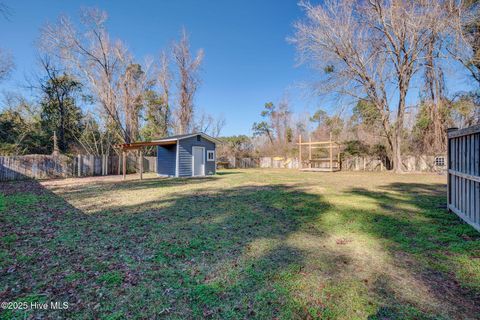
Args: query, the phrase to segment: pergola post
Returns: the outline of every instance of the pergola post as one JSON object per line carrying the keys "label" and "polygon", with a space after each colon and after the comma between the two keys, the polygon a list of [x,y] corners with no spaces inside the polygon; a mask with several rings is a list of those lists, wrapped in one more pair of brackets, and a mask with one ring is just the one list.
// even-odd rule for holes
{"label": "pergola post", "polygon": [[140,160],[139,166],[139,170],[140,180],[143,180],[143,150],[141,149],[139,149],[139,162]]}
{"label": "pergola post", "polygon": [[333,148],[332,139],[332,135],[330,132],[330,141],[329,145],[330,153],[330,170],[333,171]]}
{"label": "pergola post", "polygon": [[82,171],[82,157],[79,153],[78,158],[78,177],[81,177]]}
{"label": "pergola post", "polygon": [[[137,142],[120,144],[115,146],[117,149],[122,151],[122,156],[121,154],[122,159],[119,158],[119,167],[118,172],[120,175],[120,162],[124,163],[123,164],[123,180],[126,180],[127,162],[127,151],[131,149],[133,156],[137,156],[137,159],[133,161],[137,164],[136,168],[140,179],[143,179],[144,165],[144,152],[143,148],[145,147],[165,145],[173,145],[177,144],[177,140],[168,140],[166,141],[157,141]],[[137,162],[140,161],[140,163]]]}
{"label": "pergola post", "polygon": [[301,134],[299,136],[299,169],[302,169],[302,144],[301,146],[302,141]]}
{"label": "pergola post", "polygon": [[337,156],[337,169],[340,170],[341,168],[341,159],[340,150],[339,145],[337,151],[338,151]]}
{"label": "pergola post", "polygon": [[123,169],[122,167],[123,173],[123,180],[126,180],[126,151],[124,150],[122,150],[122,165]]}
{"label": "pergola post", "polygon": [[310,134],[309,139],[309,168],[312,168],[312,139]]}
{"label": "pergola post", "polygon": [[118,155],[118,167],[117,171],[119,176],[121,173],[121,160],[122,162],[121,157],[122,156]]}

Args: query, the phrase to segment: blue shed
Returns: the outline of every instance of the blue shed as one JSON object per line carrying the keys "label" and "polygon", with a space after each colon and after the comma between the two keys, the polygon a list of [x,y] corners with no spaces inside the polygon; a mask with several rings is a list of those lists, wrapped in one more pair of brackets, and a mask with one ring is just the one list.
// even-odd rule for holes
{"label": "blue shed", "polygon": [[172,136],[152,141],[157,147],[157,173],[159,176],[182,177],[203,176],[216,174],[216,146],[218,140],[203,133],[199,132],[190,134]]}

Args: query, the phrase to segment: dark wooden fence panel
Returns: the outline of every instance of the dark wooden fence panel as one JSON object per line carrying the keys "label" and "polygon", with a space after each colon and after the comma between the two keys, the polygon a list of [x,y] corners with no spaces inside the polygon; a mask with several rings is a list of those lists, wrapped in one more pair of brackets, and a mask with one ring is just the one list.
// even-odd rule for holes
{"label": "dark wooden fence panel", "polygon": [[[39,179],[77,177],[111,175],[116,175],[121,173],[121,158],[117,156],[105,156],[79,155],[74,157],[43,155],[28,155],[24,156],[0,156],[0,181],[20,180],[32,178]],[[144,172],[156,172],[156,157],[144,157],[143,162]],[[137,172],[139,165],[138,157],[134,156],[127,156],[127,172],[132,173]]]}
{"label": "dark wooden fence panel", "polygon": [[4,157],[0,156],[0,181],[17,180],[32,178],[38,179],[53,178],[59,178],[71,176],[73,172],[72,160],[65,156],[60,156],[56,157],[41,155],[28,155],[26,156],[14,156]]}
{"label": "dark wooden fence panel", "polygon": [[449,130],[448,135],[448,208],[480,232],[480,124],[469,128],[458,130]]}

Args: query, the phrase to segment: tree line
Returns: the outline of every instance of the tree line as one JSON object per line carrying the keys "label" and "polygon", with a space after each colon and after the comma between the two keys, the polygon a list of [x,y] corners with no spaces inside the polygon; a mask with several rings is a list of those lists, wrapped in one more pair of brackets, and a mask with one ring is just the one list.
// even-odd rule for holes
{"label": "tree line", "polygon": [[[438,0],[385,1],[377,0],[326,0],[316,5],[306,2],[299,3],[305,16],[294,24],[293,35],[287,40],[296,48],[299,63],[308,66],[316,78],[309,88],[312,93],[338,105],[336,112],[332,113],[320,107],[309,114],[294,113],[288,99],[266,103],[260,113],[260,118],[252,126],[253,137],[243,136],[226,137],[218,155],[252,156],[271,155],[294,155],[299,135],[317,140],[334,139],[344,143],[345,153],[374,155],[387,159],[395,171],[402,172],[401,158],[404,153],[442,154],[446,152],[446,129],[453,126],[464,127],[480,123],[480,22],[480,5],[478,1]],[[69,17],[61,16],[56,23],[44,25],[37,42],[41,72],[29,85],[37,94],[35,101],[7,94],[0,117],[0,152],[4,154],[46,153],[52,152],[54,132],[62,152],[100,154],[110,154],[115,144],[195,131],[204,131],[218,137],[225,123],[223,119],[199,112],[195,104],[195,95],[201,83],[202,50],[192,53],[186,30],[182,31],[179,39],[155,57],[138,61],[121,40],[112,38],[106,29],[107,13],[97,9],[86,9],[81,12],[79,23],[73,23]],[[14,67],[12,56],[0,48],[0,81],[4,80]],[[475,89],[469,91],[449,88],[447,84],[452,74],[457,77],[468,74],[464,79]],[[420,94],[413,105],[408,98]]]}
{"label": "tree line", "polygon": [[[219,135],[225,123],[223,119],[199,111],[195,104],[195,96],[201,81],[200,73],[204,54],[202,49],[192,53],[186,29],[181,31],[180,38],[154,58],[146,58],[143,62],[136,59],[123,41],[111,37],[106,27],[107,13],[93,7],[81,10],[79,23],[75,24],[70,17],[60,16],[56,22],[43,25],[37,44],[41,72],[28,81],[28,87],[35,93],[36,98],[30,101],[20,95],[6,94],[3,110],[0,114],[0,154],[52,153],[53,144],[52,137],[56,135],[59,151],[66,153],[85,153],[97,155],[107,155],[113,152],[115,144],[154,139],[172,134],[182,134],[194,131],[205,131],[215,136]],[[0,80],[5,79],[14,67],[12,56],[0,53]]]}
{"label": "tree line", "polygon": [[[397,173],[402,171],[401,154],[444,154],[446,150],[446,128],[451,127],[465,127],[480,123],[480,94],[478,89],[472,91],[450,92],[446,86],[448,73],[460,74],[467,70],[471,76],[468,80],[477,89],[480,84],[480,5],[478,1],[430,0],[401,1],[391,0],[387,1],[375,0],[356,1],[352,0],[326,0],[316,6],[308,2],[300,2],[306,16],[294,24],[294,34],[289,40],[296,48],[300,64],[304,64],[311,68],[317,78],[311,89],[315,95],[328,98],[341,106],[334,115],[330,115],[321,108],[310,115],[293,115],[288,102],[267,103],[261,113],[262,121],[254,123],[252,129],[255,137],[252,141],[257,154],[284,155],[295,154],[298,135],[309,136],[317,140],[327,140],[331,132],[333,139],[344,142],[346,154],[372,154],[388,159]],[[420,87],[420,96],[416,105],[408,105],[407,98],[415,87]]]}

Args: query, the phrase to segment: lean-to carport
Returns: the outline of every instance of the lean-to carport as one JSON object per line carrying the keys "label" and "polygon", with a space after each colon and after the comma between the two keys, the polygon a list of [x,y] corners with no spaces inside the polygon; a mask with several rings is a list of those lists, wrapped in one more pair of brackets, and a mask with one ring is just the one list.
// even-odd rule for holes
{"label": "lean-to carport", "polygon": [[127,151],[137,150],[139,154],[139,174],[141,181],[143,178],[143,148],[148,147],[154,146],[173,145],[177,144],[177,139],[172,139],[167,141],[161,141],[139,142],[129,143],[116,145],[115,147],[121,150],[122,154],[122,169],[123,179],[126,180],[126,155]]}

